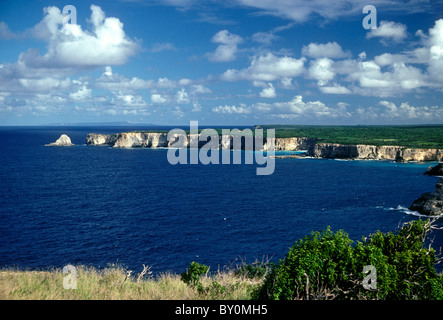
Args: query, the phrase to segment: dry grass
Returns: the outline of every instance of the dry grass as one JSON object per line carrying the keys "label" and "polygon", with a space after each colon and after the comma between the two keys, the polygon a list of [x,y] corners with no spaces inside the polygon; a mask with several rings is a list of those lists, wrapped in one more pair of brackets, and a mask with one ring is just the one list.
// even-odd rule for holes
{"label": "dry grass", "polygon": [[186,284],[182,281],[179,275],[168,273],[161,274],[157,276],[143,279],[138,275],[128,275],[127,270],[115,266],[101,270],[77,265],[76,289],[64,289],[63,281],[67,274],[63,274],[62,270],[56,269],[49,271],[25,271],[6,269],[0,271],[0,300],[192,300],[209,299],[232,300],[244,300],[251,299],[251,293],[255,286],[261,283],[260,279],[252,280],[242,276],[236,276],[232,271],[218,272],[212,275],[203,275],[200,281],[206,289],[202,292],[193,287]]}

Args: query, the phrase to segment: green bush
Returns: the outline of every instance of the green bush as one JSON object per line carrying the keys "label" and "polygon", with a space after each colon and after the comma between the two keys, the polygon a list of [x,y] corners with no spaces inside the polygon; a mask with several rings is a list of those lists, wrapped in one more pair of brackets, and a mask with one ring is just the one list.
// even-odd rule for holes
{"label": "green bush", "polygon": [[205,286],[201,281],[201,276],[209,272],[209,266],[193,261],[187,271],[181,274],[181,280],[190,286],[194,287],[200,295],[211,298],[211,299],[215,299],[228,295],[235,290],[238,289],[238,282],[235,286],[230,286],[229,291],[226,286],[221,284],[217,281],[213,280],[210,284]]}
{"label": "green bush", "polygon": [[187,284],[195,287],[200,290],[202,289],[202,286],[200,282],[200,277],[205,274],[209,271],[209,267],[200,263],[193,261],[190,265],[186,272],[181,273],[181,280]]}
{"label": "green bush", "polygon": [[[294,244],[284,259],[280,261],[271,271],[254,296],[258,299],[275,299],[280,300],[303,299],[443,299],[443,279],[442,274],[437,274],[434,265],[438,261],[433,248],[424,248],[425,237],[431,226],[430,221],[417,220],[404,225],[397,233],[385,233],[379,232],[353,245],[353,242],[344,231],[332,232],[329,227],[321,232],[314,232]],[[363,273],[364,267],[369,265],[375,266],[376,276],[376,287],[371,290],[364,288],[363,282],[367,274]]]}

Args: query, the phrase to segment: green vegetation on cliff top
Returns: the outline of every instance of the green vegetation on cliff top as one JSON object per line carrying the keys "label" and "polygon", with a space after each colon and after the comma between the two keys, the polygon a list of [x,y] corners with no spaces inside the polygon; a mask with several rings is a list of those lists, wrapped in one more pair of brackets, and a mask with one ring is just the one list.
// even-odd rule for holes
{"label": "green vegetation on cliff top", "polygon": [[402,146],[408,148],[428,148],[443,149],[443,125],[404,126],[312,126],[290,125],[264,125],[260,127],[264,129],[276,128],[276,138],[300,137],[315,138],[321,140],[318,142],[346,144],[360,144],[381,146],[388,145]]}

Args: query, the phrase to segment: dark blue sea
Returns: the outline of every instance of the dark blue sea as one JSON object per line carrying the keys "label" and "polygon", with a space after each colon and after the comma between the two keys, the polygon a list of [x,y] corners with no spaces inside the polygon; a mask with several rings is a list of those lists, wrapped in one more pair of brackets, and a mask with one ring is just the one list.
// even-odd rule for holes
{"label": "dark blue sea", "polygon": [[[313,231],[325,229],[328,225],[334,230],[344,229],[354,241],[377,231],[395,231],[402,223],[420,218],[405,209],[424,192],[433,191],[438,178],[422,174],[432,163],[399,163],[376,161],[343,161],[319,159],[276,159],[274,175],[256,176],[256,164],[206,165],[172,165],[167,161],[167,149],[120,149],[84,145],[87,133],[113,133],[138,129],[119,127],[1,127],[0,132],[0,267],[13,267],[31,269],[61,268],[68,264],[93,266],[100,268],[113,264],[118,264],[140,273],[143,264],[152,266],[154,272],[172,271],[178,273],[184,271],[193,260],[212,266],[212,270],[268,258],[275,262],[284,257],[292,243]],[[76,145],[72,147],[46,147],[45,144],[55,141],[63,133],[68,134]],[[443,245],[443,234],[432,233],[434,249]]]}

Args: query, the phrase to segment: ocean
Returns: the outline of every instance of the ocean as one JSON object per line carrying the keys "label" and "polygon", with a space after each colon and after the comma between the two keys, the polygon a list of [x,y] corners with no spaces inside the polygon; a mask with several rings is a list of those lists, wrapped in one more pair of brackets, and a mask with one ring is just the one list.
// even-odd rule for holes
{"label": "ocean", "polygon": [[[420,217],[405,209],[423,193],[433,191],[438,178],[424,175],[424,171],[434,163],[399,163],[380,161],[342,161],[322,159],[275,159],[275,172],[271,175],[256,175],[256,164],[204,165],[172,165],[167,161],[167,149],[117,149],[104,146],[87,146],[84,141],[88,133],[114,133],[138,129],[133,127],[0,127],[0,268],[8,267],[31,269],[63,268],[66,264],[93,266],[100,269],[115,264],[140,273],[143,264],[151,266],[154,273],[167,272],[181,273],[194,261],[209,265],[212,271],[261,260],[277,261],[283,258],[292,244],[313,231],[320,231],[329,226],[335,231],[343,229],[355,242],[377,231],[394,231],[404,223]],[[53,142],[63,133],[67,134],[75,145],[71,147],[46,147],[47,143]],[[443,236],[434,231],[432,245],[438,251],[443,244]]]}

